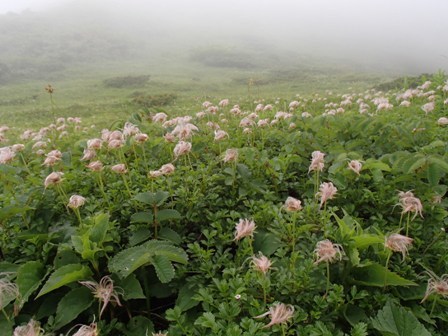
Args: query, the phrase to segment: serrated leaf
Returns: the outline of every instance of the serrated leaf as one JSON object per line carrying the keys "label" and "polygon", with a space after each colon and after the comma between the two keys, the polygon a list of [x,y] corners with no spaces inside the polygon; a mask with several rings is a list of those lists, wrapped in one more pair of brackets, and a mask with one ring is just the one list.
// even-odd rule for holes
{"label": "serrated leaf", "polygon": [[145,212],[140,212],[134,213],[131,217],[131,222],[134,223],[145,223],[149,224],[153,223],[154,219],[153,220],[153,215],[152,211],[143,211]]}
{"label": "serrated leaf", "polygon": [[129,238],[129,245],[131,246],[135,246],[150,238],[151,236],[151,231],[146,227],[141,227],[134,231]]}
{"label": "serrated leaf", "polygon": [[193,298],[196,293],[196,291],[195,290],[191,288],[189,284],[185,284],[179,291],[177,299],[175,304],[180,310],[182,312],[186,311],[196,306],[200,303],[198,300],[194,300]]}
{"label": "serrated leaf", "polygon": [[156,218],[158,222],[162,222],[164,221],[177,219],[181,219],[181,215],[180,214],[177,210],[171,209],[162,209],[157,212]]}
{"label": "serrated leaf", "polygon": [[9,321],[4,315],[5,314],[0,314],[0,335],[11,335],[13,334],[13,330],[14,320],[10,319]]}
{"label": "serrated leaf", "polygon": [[35,261],[30,261],[20,266],[17,272],[17,276],[16,283],[18,285],[20,294],[20,306],[27,302],[29,297],[40,285],[43,280],[45,275],[45,271],[44,267],[41,262]]}
{"label": "serrated leaf", "polygon": [[153,333],[154,331],[154,326],[151,320],[143,316],[137,316],[132,318],[129,322],[127,326],[127,330],[125,331],[124,331],[126,336],[136,336],[149,335]]}
{"label": "serrated leaf", "polygon": [[171,229],[167,227],[164,227],[160,229],[159,234],[159,238],[168,240],[176,244],[180,244],[182,242],[182,238],[178,233]]}
{"label": "serrated leaf", "polygon": [[74,289],[67,293],[59,302],[57,306],[55,321],[55,329],[58,329],[66,325],[72,321],[81,313],[90,307],[94,301],[94,298],[90,290],[86,287],[81,286]]}
{"label": "serrated leaf", "polygon": [[88,278],[92,275],[92,271],[86,266],[81,264],[68,264],[70,265],[63,266],[52,273],[39,293],[36,298],[46,294],[56,289],[75,281],[82,280]]}
{"label": "serrated leaf", "polygon": [[171,281],[174,277],[175,274],[173,265],[172,264],[168,258],[162,255],[156,255],[151,258],[152,259],[152,263],[156,271],[157,276],[162,283],[167,283]]}
{"label": "serrated leaf", "polygon": [[3,261],[1,262],[0,263],[0,273],[16,273],[19,267],[19,265],[4,261]]}
{"label": "serrated leaf", "polygon": [[427,329],[420,323],[414,315],[402,307],[396,305],[390,301],[388,301],[381,311],[379,311],[376,318],[372,319],[372,324],[374,328],[387,335],[396,336],[431,336]]}
{"label": "serrated leaf", "polygon": [[169,197],[169,193],[165,191],[158,191],[154,193],[150,192],[145,192],[137,194],[134,198],[134,199],[138,201],[152,206],[156,205],[158,206],[162,204]]}
{"label": "serrated leaf", "polygon": [[448,163],[446,160],[446,159],[433,156],[432,155],[429,159],[429,163],[430,162],[438,166],[438,168],[442,170],[447,173],[448,173]]}
{"label": "serrated leaf", "polygon": [[414,282],[403,278],[394,272],[390,271],[380,264],[373,263],[362,267],[357,267],[353,269],[353,276],[356,284],[361,284],[367,286],[383,287],[385,286],[416,286],[418,285]]}
{"label": "serrated leaf", "polygon": [[349,323],[353,326],[362,321],[366,321],[369,319],[368,318],[364,310],[352,304],[347,304],[344,309],[343,312],[344,316]]}
{"label": "serrated leaf", "polygon": [[426,172],[427,174],[427,178],[430,185],[431,186],[437,186],[441,178],[444,174],[444,172],[440,169],[438,165],[433,163],[430,163]]}
{"label": "serrated leaf", "polygon": [[407,174],[412,173],[418,169],[423,167],[427,164],[427,160],[426,156],[415,161],[408,169]]}
{"label": "serrated leaf", "polygon": [[130,274],[126,279],[116,281],[116,285],[117,287],[122,289],[123,293],[123,296],[125,300],[136,299],[145,299],[146,297],[144,294],[141,286],[140,283],[136,277],[135,274]]}
{"label": "serrated leaf", "polygon": [[92,242],[101,243],[105,242],[106,235],[109,228],[109,217],[111,217],[107,214],[99,214],[93,218],[93,226],[88,230],[90,231],[89,238]]}

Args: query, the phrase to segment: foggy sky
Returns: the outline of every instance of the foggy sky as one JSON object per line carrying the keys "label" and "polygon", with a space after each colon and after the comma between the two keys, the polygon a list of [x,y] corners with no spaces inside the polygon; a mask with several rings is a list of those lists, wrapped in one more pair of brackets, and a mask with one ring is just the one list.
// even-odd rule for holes
{"label": "foggy sky", "polygon": [[61,8],[66,4],[71,4],[71,10],[76,11],[95,12],[104,17],[111,16],[113,20],[112,26],[125,29],[136,28],[149,34],[153,33],[163,37],[166,43],[180,44],[197,43],[207,45],[232,44],[233,40],[243,40],[258,41],[268,49],[288,50],[305,54],[348,60],[361,64],[399,68],[412,71],[434,71],[438,69],[448,69],[448,21],[446,17],[448,10],[448,1],[444,0],[0,0],[0,13],[11,11],[19,12],[26,9],[41,11]]}

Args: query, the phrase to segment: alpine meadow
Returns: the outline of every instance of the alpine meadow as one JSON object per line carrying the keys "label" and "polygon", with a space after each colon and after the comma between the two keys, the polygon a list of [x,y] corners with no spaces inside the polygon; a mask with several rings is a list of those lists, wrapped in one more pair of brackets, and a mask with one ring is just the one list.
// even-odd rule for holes
{"label": "alpine meadow", "polygon": [[448,4],[438,0],[362,0],[227,0],[158,1],[154,0],[7,0],[0,5],[0,336],[17,336],[447,336],[448,324],[448,64],[446,37]]}

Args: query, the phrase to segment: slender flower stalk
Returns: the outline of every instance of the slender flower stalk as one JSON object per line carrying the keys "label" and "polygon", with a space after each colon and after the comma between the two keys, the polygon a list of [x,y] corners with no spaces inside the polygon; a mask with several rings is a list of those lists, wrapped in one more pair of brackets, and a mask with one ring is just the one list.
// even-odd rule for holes
{"label": "slender flower stalk", "polygon": [[330,284],[330,269],[329,264],[342,259],[343,254],[344,252],[342,246],[338,244],[333,244],[330,240],[326,239],[318,242],[314,251],[316,260],[314,264],[316,265],[322,262],[326,262],[327,274],[327,282],[325,296],[327,295],[329,290]]}

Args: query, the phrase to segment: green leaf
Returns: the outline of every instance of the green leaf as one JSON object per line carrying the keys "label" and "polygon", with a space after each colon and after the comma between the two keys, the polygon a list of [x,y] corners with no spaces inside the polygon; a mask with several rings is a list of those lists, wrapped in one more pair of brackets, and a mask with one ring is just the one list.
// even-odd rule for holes
{"label": "green leaf", "polygon": [[438,185],[440,180],[444,174],[444,172],[440,169],[438,165],[433,163],[430,163],[426,172],[427,174],[427,178],[430,185],[430,186],[434,187],[434,186]]}
{"label": "green leaf", "polygon": [[83,286],[74,289],[69,292],[59,301],[56,312],[55,323],[55,329],[58,329],[66,325],[72,321],[81,313],[90,307],[94,301],[94,298],[90,290]]}
{"label": "green leaf", "polygon": [[4,261],[3,261],[1,262],[0,263],[0,273],[16,273],[19,267],[19,265]]}
{"label": "green leaf", "polygon": [[169,193],[165,191],[158,191],[154,193],[150,192],[145,192],[137,194],[134,198],[136,200],[143,203],[153,206],[159,206],[164,203],[167,198],[169,197]]}
{"label": "green leaf", "polygon": [[68,264],[70,265],[63,266],[52,273],[39,293],[36,298],[46,294],[56,289],[75,281],[82,280],[90,277],[92,274],[91,270],[87,266],[80,264]]}
{"label": "green leaf", "polygon": [[434,164],[438,166],[439,169],[444,171],[444,172],[448,173],[448,163],[446,160],[446,159],[433,156],[432,155],[429,159],[429,162]]}
{"label": "green leaf", "polygon": [[148,239],[151,237],[151,231],[146,227],[141,227],[136,230],[137,231],[132,232],[131,236],[129,238],[129,244],[130,246],[134,246],[139,244]]}
{"label": "green leaf", "polygon": [[158,222],[162,222],[164,221],[177,219],[181,219],[181,215],[180,214],[177,210],[171,209],[162,209],[157,212],[156,218]]}
{"label": "green leaf", "polygon": [[191,288],[189,284],[185,284],[179,291],[177,299],[175,304],[180,310],[182,312],[186,311],[198,305],[200,301],[192,299],[196,293],[196,290]]}
{"label": "green leaf", "polygon": [[162,255],[157,255],[150,258],[152,259],[152,263],[156,271],[157,276],[162,283],[167,283],[171,281],[174,277],[175,273],[174,268],[172,264],[168,258]]}
{"label": "green leaf", "polygon": [[217,331],[218,327],[218,326],[215,320],[215,316],[210,312],[205,312],[204,314],[197,319],[196,320],[194,323],[196,325],[203,326],[201,327],[213,329],[212,330],[213,332]]}
{"label": "green leaf", "polygon": [[374,160],[370,161],[371,160],[367,160],[365,164],[364,164],[362,168],[363,170],[367,169],[372,170],[376,170],[387,171],[387,172],[391,171],[391,167],[387,164],[383,162]]}
{"label": "green leaf", "polygon": [[131,217],[131,222],[134,223],[145,223],[149,224],[153,223],[154,219],[153,220],[153,215],[152,211],[143,211],[145,212],[140,212],[134,213]]}
{"label": "green leaf", "polygon": [[4,314],[0,314],[0,335],[13,335],[13,330],[14,320],[10,319],[11,320],[7,320]]}
{"label": "green leaf", "polygon": [[132,318],[129,322],[127,326],[127,330],[125,331],[124,332],[126,336],[134,336],[151,335],[154,331],[154,326],[151,320],[143,316],[137,316]]}
{"label": "green leaf", "polygon": [[109,261],[109,270],[122,278],[126,278],[130,274],[143,265],[149,264],[153,261],[152,257],[158,255],[162,255],[168,259],[168,260],[186,264],[188,260],[188,258],[184,250],[174,246],[169,241],[151,240],[142,245],[129,248],[120,252]]}
{"label": "green leaf", "polygon": [[144,294],[141,286],[140,283],[136,277],[135,274],[130,274],[128,277],[122,280],[118,279],[118,281],[113,281],[115,282],[117,287],[122,289],[123,291],[123,296],[125,300],[136,299],[145,299],[146,297]]}
{"label": "green leaf", "polygon": [[353,326],[362,321],[366,321],[369,319],[368,318],[364,310],[352,304],[347,304],[344,309],[343,312],[344,316],[349,323]]}
{"label": "green leaf", "polygon": [[182,238],[178,233],[171,229],[167,227],[164,227],[160,229],[159,234],[159,238],[161,239],[165,239],[174,243],[175,244],[179,244],[182,242]]}
{"label": "green leaf", "polygon": [[376,318],[372,319],[372,323],[373,327],[383,333],[383,335],[400,336],[431,336],[427,329],[421,324],[413,314],[402,307],[396,305],[390,301],[388,301],[381,311],[379,311]]}
{"label": "green leaf", "polygon": [[107,232],[109,229],[109,217],[111,217],[107,214],[100,214],[96,216],[95,216],[93,220],[94,225],[90,228],[90,232],[89,239],[93,242],[95,242],[101,244],[105,241]]}
{"label": "green leaf", "polygon": [[418,169],[421,168],[427,164],[427,158],[425,157],[423,157],[414,162],[408,169],[407,174],[412,173]]}
{"label": "green leaf", "polygon": [[388,270],[383,266],[379,264],[374,263],[361,267],[357,267],[353,269],[353,274],[355,283],[370,286],[382,287],[387,286],[417,286],[417,284],[412,281],[403,278],[397,274],[393,272]]}
{"label": "green leaf", "polygon": [[262,251],[261,252],[267,257],[271,255],[279,248],[283,245],[281,241],[274,234],[264,231],[260,231],[255,233],[254,238],[254,252]]}
{"label": "green leaf", "polygon": [[44,267],[41,262],[35,261],[30,261],[22,265],[21,265],[17,272],[17,276],[16,283],[18,285],[20,294],[20,306],[27,302],[29,297],[40,285],[43,280],[45,275],[45,271]]}
{"label": "green leaf", "polygon": [[384,242],[384,238],[377,235],[371,234],[360,234],[360,235],[352,237],[352,239],[354,242],[355,247],[360,249],[364,249],[372,245],[379,244],[383,244]]}

